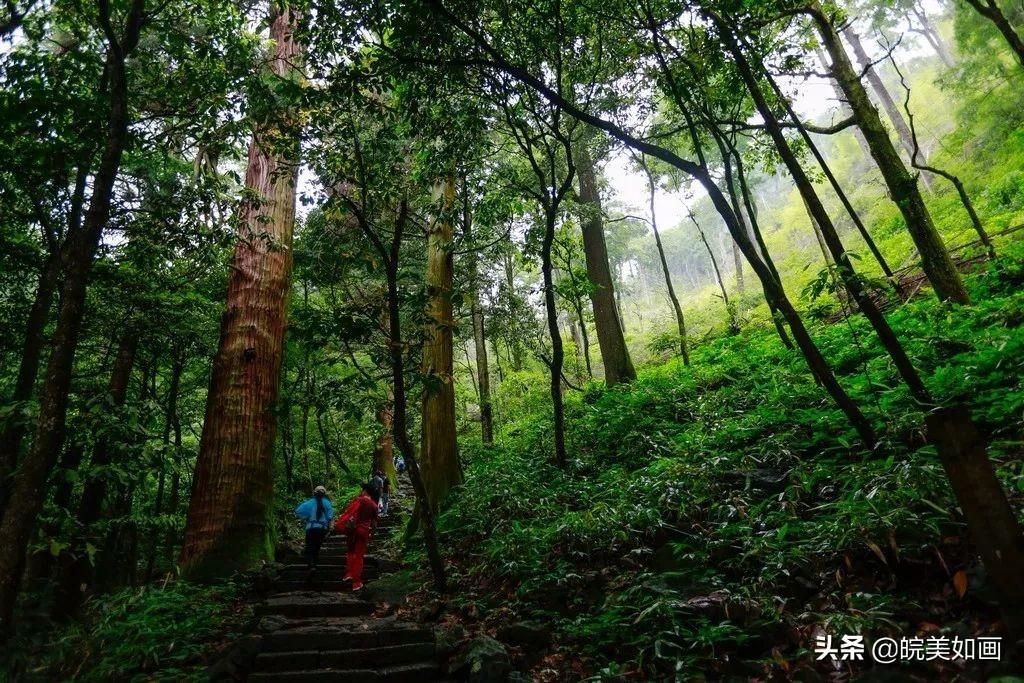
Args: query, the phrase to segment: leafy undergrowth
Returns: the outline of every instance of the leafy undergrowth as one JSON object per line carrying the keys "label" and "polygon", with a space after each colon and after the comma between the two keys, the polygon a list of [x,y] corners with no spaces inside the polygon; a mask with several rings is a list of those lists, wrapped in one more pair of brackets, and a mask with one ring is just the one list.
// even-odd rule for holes
{"label": "leafy undergrowth", "polygon": [[251,583],[248,577],[240,576],[236,580],[210,585],[198,585],[184,581],[127,589],[90,600],[80,620],[63,624],[39,624],[14,636],[0,660],[0,672],[6,672],[11,680],[38,681],[70,680],[85,681],[165,681],[204,680],[205,669],[217,652],[244,631],[251,617],[251,606],[242,600]]}
{"label": "leafy undergrowth", "polygon": [[[506,378],[499,397],[501,433],[494,446],[466,445],[466,480],[438,522],[448,557],[452,557],[457,614],[486,628],[511,619],[541,619],[555,627],[559,642],[551,652],[521,657],[538,681],[587,676],[652,680],[776,676],[814,681],[835,672],[810,654],[816,634],[913,635],[997,633],[1000,626],[989,583],[965,541],[966,532],[933,449],[923,444],[921,410],[911,402],[863,321],[855,317],[812,330],[843,383],[885,435],[879,448],[867,453],[839,413],[809,377],[800,358],[783,347],[771,328],[748,328],[740,335],[712,340],[693,350],[690,368],[676,360],[643,370],[633,385],[609,390],[593,384],[566,397],[571,463],[565,472],[549,463],[551,428],[544,383],[538,378]],[[970,308],[940,306],[929,296],[895,308],[888,315],[939,401],[965,400],[990,441],[990,452],[1018,511],[1024,508],[1024,465],[1021,446],[1024,359],[1024,247],[1011,244],[1002,257],[968,278],[976,303]],[[975,680],[984,673],[934,662],[900,672],[908,678]],[[842,664],[842,673],[858,674],[865,663]]]}

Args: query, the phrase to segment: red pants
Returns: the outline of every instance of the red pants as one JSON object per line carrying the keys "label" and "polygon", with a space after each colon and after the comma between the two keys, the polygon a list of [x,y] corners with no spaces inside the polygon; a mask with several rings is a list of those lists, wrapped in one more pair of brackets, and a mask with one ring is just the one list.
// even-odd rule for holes
{"label": "red pants", "polygon": [[362,583],[362,576],[364,561],[369,535],[369,530],[364,531],[357,529],[347,534],[346,577],[351,577],[353,582],[353,587],[359,587]]}

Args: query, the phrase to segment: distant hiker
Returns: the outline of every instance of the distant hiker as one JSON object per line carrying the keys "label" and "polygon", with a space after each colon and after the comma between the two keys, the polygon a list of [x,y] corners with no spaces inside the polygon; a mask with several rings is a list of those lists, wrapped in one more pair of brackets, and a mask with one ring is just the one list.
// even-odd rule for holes
{"label": "distant hiker", "polygon": [[368,541],[378,517],[378,502],[377,491],[371,483],[364,483],[362,487],[362,492],[351,501],[345,511],[338,519],[334,529],[345,534],[347,541],[346,572],[343,580],[352,582],[353,592],[363,589],[362,575],[364,559]]}
{"label": "distant hiker", "polygon": [[380,494],[380,502],[379,506],[380,510],[380,515],[383,517],[387,517],[389,513],[389,507],[391,487],[390,477],[389,479],[382,470],[378,469],[376,474],[382,479],[382,484]]}
{"label": "distant hiker", "polygon": [[376,492],[375,499],[379,501],[383,492],[385,476],[380,468],[375,469],[370,481],[371,486],[375,489]]}
{"label": "distant hiker", "polygon": [[400,454],[396,454],[393,460],[396,471],[400,474],[404,472],[406,468],[406,464],[404,458]]}
{"label": "distant hiker", "polygon": [[308,568],[312,570],[316,568],[322,543],[330,527],[333,516],[333,508],[324,486],[318,486],[314,489],[313,497],[306,500],[295,509],[295,514],[301,519],[306,520],[305,531],[306,531],[304,553]]}

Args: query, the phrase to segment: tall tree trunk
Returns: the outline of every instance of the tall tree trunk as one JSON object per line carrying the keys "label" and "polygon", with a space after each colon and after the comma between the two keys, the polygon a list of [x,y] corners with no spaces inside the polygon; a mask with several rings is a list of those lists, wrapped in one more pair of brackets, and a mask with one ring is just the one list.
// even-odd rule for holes
{"label": "tall tree trunk", "polygon": [[434,513],[416,455],[408,434],[406,411],[407,402],[404,373],[403,338],[401,327],[400,298],[398,287],[398,273],[401,242],[408,216],[408,206],[404,199],[399,208],[390,246],[388,249],[367,225],[361,222],[361,228],[375,245],[386,266],[389,345],[390,364],[392,375],[393,413],[392,420],[394,442],[406,462],[410,477],[417,500],[417,512],[415,518],[422,527],[429,562],[436,591],[443,592],[447,590],[446,572],[437,541]]}
{"label": "tall tree trunk", "polygon": [[986,443],[975,426],[966,407],[940,408],[926,416],[927,436],[935,446],[981,559],[1000,595],[1000,607],[1012,638],[1018,640],[1024,636],[1024,581],[1024,534],[987,454]]}
{"label": "tall tree trunk", "polygon": [[[763,261],[774,278],[781,283],[782,278],[769,253],[756,217],[756,210],[745,180],[741,156],[732,141],[728,141],[721,135],[715,135],[723,161],[725,187],[728,193],[735,216],[748,239],[753,242],[759,257]],[[786,348],[792,348],[792,343],[785,329],[777,309],[769,302],[769,312],[780,339]],[[737,166],[737,177],[734,179],[732,158]],[[742,275],[742,263],[738,272]],[[741,205],[740,194],[744,200]],[[746,217],[743,213],[746,208]]]}
{"label": "tall tree trunk", "polygon": [[[14,389],[10,399],[12,403],[28,401],[32,395],[45,342],[45,328],[50,312],[60,273],[60,253],[52,253],[47,257],[41,273],[33,302],[26,323],[20,363]],[[0,434],[0,515],[2,515],[10,490],[9,478],[16,468],[21,445],[29,425],[22,416],[13,416]]]}
{"label": "tall tree trunk", "polygon": [[0,640],[6,639],[12,628],[11,620],[27,546],[43,503],[45,485],[63,445],[71,377],[83,318],[88,281],[96,251],[110,212],[115,182],[119,171],[129,126],[128,87],[125,60],[135,49],[144,20],[144,0],[132,0],[121,39],[109,38],[105,72],[109,90],[105,147],[94,177],[89,206],[80,232],[72,237],[64,261],[64,282],[59,313],[44,382],[39,395],[39,414],[34,442],[17,471],[0,528]]}
{"label": "tall tree trunk", "polygon": [[666,285],[667,292],[674,310],[680,342],[680,353],[683,359],[684,365],[689,365],[690,361],[687,346],[685,319],[673,285],[670,271],[661,238],[657,226],[655,207],[656,184],[653,176],[647,164],[641,156],[641,165],[648,179],[650,221]]}
{"label": "tall tree trunk", "polygon": [[452,214],[455,198],[455,183],[453,175],[444,179],[441,213],[432,221],[428,237],[426,279],[428,298],[427,315],[430,320],[423,345],[422,373],[426,380],[422,408],[421,467],[430,504],[435,512],[451,489],[462,482],[462,473],[458,455],[456,434],[453,362],[453,334],[454,324],[452,304],[453,264],[453,227]]}
{"label": "tall tree trunk", "polygon": [[922,35],[933,49],[947,68],[953,68],[957,63],[948,44],[939,32],[925,10],[919,3],[915,2],[907,14],[908,23],[912,28],[915,18],[920,25],[920,29],[911,29]]}
{"label": "tall tree trunk", "polygon": [[817,0],[813,0],[809,10],[817,23],[823,42],[832,62],[833,73],[844,92],[888,187],[890,195],[900,210],[919,253],[924,271],[940,299],[969,304],[970,298],[959,274],[933,222],[912,174],[908,171],[892,143],[876,109],[872,104],[832,24]]}
{"label": "tall tree trunk", "polygon": [[[177,350],[173,353],[170,382],[167,392],[167,399],[164,415],[164,425],[162,437],[163,450],[161,454],[161,461],[157,495],[152,507],[151,519],[157,519],[164,511],[163,502],[167,469],[169,459],[172,469],[176,464],[176,457],[167,457],[172,454],[171,436],[177,413],[178,395],[180,391],[180,381],[184,366],[184,354]],[[158,535],[155,529],[149,535],[147,564],[144,577],[147,582],[153,578],[158,552]]]}
{"label": "tall tree trunk", "polygon": [[[470,254],[471,264],[470,285],[472,289],[471,313],[474,339],[474,352],[477,370],[482,439],[483,443],[488,444],[493,443],[493,411],[492,407],[489,370],[485,331],[485,317],[482,304],[481,288],[479,279],[478,254]],[[468,199],[464,202],[463,223],[463,231],[468,239],[472,233],[472,217]]]}
{"label": "tall tree trunk", "polygon": [[[275,412],[278,396],[292,258],[292,242],[295,214],[295,186],[298,168],[298,138],[294,131],[265,123],[257,127],[250,145],[245,189],[253,198],[240,208],[238,235],[230,276],[218,350],[214,360],[204,424],[180,560],[184,574],[196,578],[224,576],[273,556],[272,527],[269,517],[273,496],[272,454],[276,429]],[[300,18],[292,9],[272,6],[271,36],[276,44],[271,68],[277,79],[295,79],[302,49],[294,37]],[[281,145],[282,133],[287,150],[276,149]]]}
{"label": "tall tree trunk", "polygon": [[583,354],[588,378],[593,379],[592,361],[591,360],[589,335],[582,306],[577,308],[578,326],[581,336]]}
{"label": "tall tree trunk", "polygon": [[[26,323],[21,356],[14,390],[10,400],[15,403],[29,400],[32,396],[45,343],[45,331],[61,272],[63,248],[54,238],[51,242],[50,251],[43,265],[35,295]],[[17,464],[22,442],[30,427],[23,418],[13,418],[4,428],[0,436],[0,519],[2,517],[6,501],[10,493],[10,477]],[[70,200],[65,238],[65,244],[70,243],[71,236],[80,232],[86,187],[90,167],[87,160],[79,165],[76,176],[75,187]]]}
{"label": "tall tree trunk", "polygon": [[[889,265],[874,241],[839,181],[832,172],[829,165],[786,97],[775,81],[770,75],[766,75],[766,79],[776,95],[783,104],[789,117],[798,130],[805,143],[817,162],[856,228],[884,274],[896,293],[902,297],[903,293],[900,285]],[[911,126],[910,130],[915,153],[917,150],[916,137]],[[815,221],[815,228],[820,231],[820,228]],[[916,159],[913,152],[910,159]]]}
{"label": "tall tree trunk", "polygon": [[587,275],[592,284],[591,299],[599,347],[604,367],[606,384],[610,387],[621,382],[634,381],[636,374],[625,341],[620,312],[616,306],[616,294],[609,262],[603,226],[602,211],[594,163],[584,142],[576,145],[573,154],[573,160],[579,176],[579,196],[583,209],[580,219]]}
{"label": "tall tree trunk", "polygon": [[564,349],[558,321],[551,256],[557,218],[556,210],[547,210],[544,217],[545,229],[541,252],[541,261],[547,324],[552,346],[552,354],[549,360],[550,380],[550,390],[553,408],[553,421],[555,448],[555,459],[558,466],[564,468],[567,460],[565,437],[564,409],[561,382],[564,360]]}
{"label": "tall tree trunk", "polygon": [[1005,14],[999,7],[996,0],[964,0],[980,14],[994,24],[1014,53],[1020,64],[1024,69],[1024,39],[1014,28]]}
{"label": "tall tree trunk", "polygon": [[[102,435],[96,441],[89,466],[92,470],[101,469],[86,479],[77,515],[78,524],[87,542],[102,550],[103,543],[94,536],[94,525],[100,520],[107,497],[107,475],[101,470],[114,462],[116,445],[106,436]],[[57,608],[65,615],[76,612],[85,595],[92,587],[94,578],[93,574],[94,558],[89,557],[83,545],[79,544],[71,549],[71,562],[65,566],[58,592]],[[120,340],[107,391],[105,403],[116,411],[125,404],[138,345],[138,335],[129,331]]]}
{"label": "tall tree trunk", "polygon": [[[909,155],[913,148],[909,128],[900,110],[891,94],[873,65],[873,61],[867,53],[859,36],[851,27],[846,27],[842,32],[852,49],[859,69],[867,79],[879,102],[882,106],[904,151]],[[847,102],[851,105],[849,97],[847,92]],[[832,56],[833,66],[836,58]]]}

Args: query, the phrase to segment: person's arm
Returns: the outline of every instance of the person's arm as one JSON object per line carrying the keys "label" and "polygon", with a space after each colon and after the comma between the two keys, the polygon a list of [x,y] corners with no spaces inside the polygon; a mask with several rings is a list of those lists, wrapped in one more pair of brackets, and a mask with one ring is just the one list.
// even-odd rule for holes
{"label": "person's arm", "polygon": [[303,520],[308,519],[309,515],[307,510],[309,500],[301,502],[296,508],[295,511],[296,516]]}

